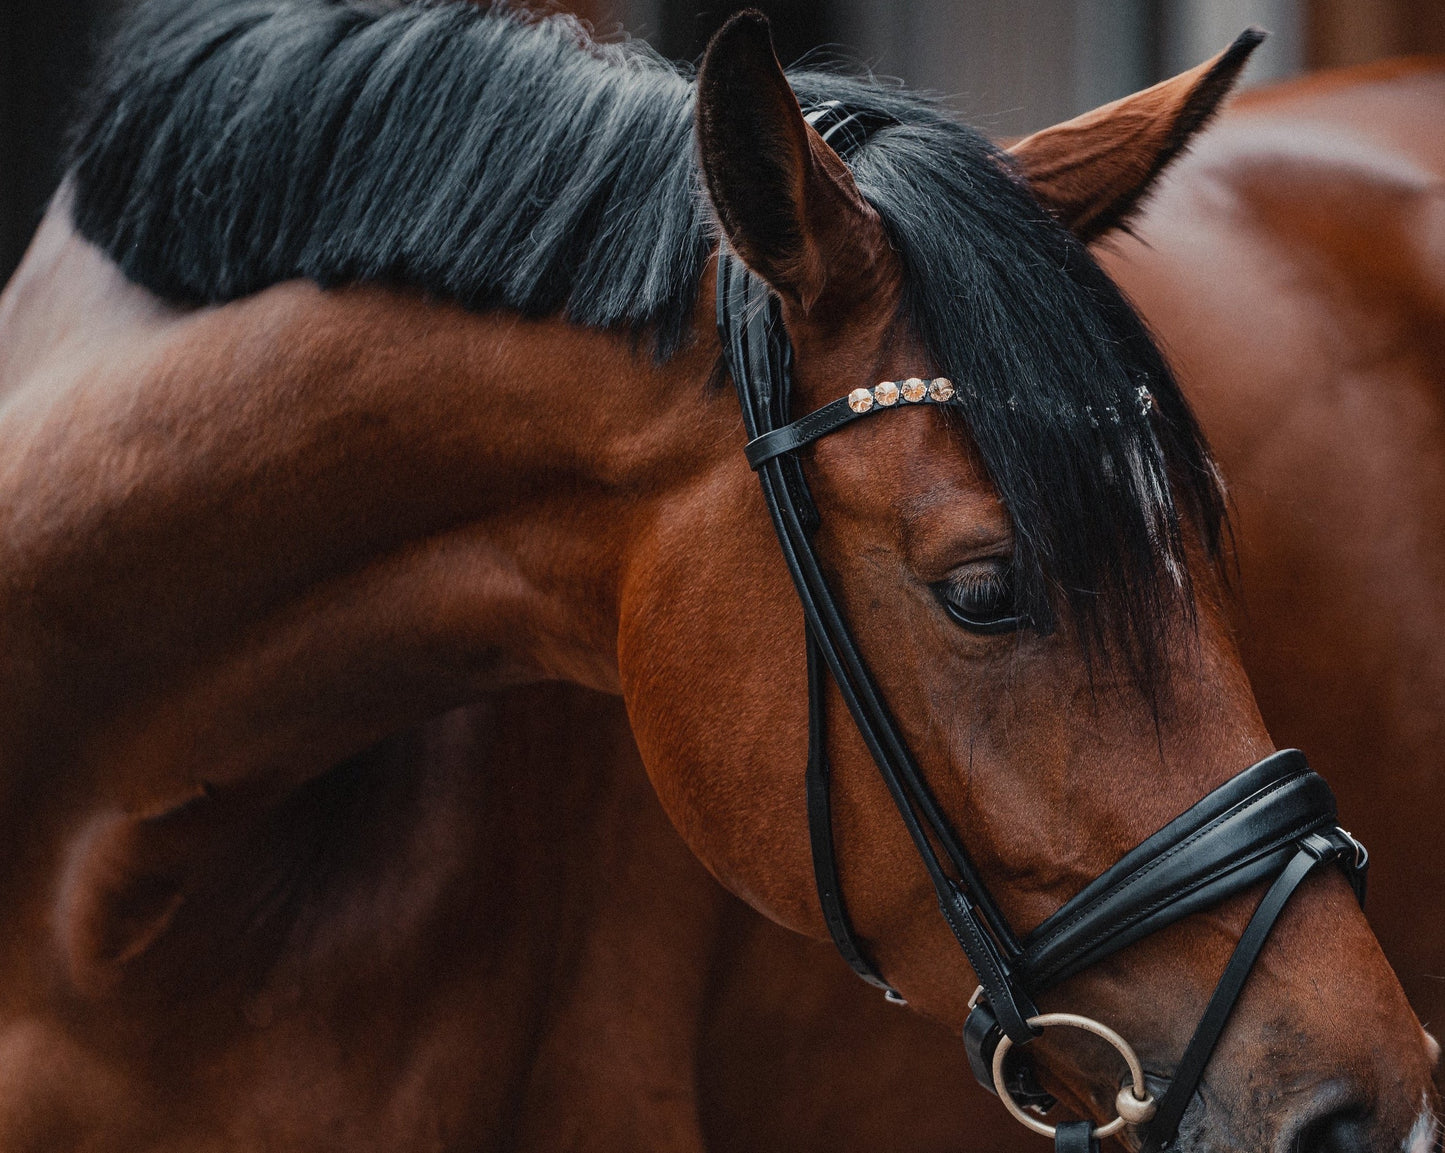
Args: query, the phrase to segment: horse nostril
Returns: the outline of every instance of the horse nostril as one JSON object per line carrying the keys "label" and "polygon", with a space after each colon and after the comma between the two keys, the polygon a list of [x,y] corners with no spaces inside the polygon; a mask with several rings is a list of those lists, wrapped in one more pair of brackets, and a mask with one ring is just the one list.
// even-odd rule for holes
{"label": "horse nostril", "polygon": [[1300,1131],[1294,1147],[1300,1153],[1368,1153],[1371,1147],[1368,1121],[1357,1108],[1334,1111],[1310,1122]]}

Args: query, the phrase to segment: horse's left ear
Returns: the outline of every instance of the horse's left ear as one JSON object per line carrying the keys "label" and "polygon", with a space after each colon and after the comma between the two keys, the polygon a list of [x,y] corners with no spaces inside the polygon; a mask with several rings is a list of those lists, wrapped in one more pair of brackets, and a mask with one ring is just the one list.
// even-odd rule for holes
{"label": "horse's left ear", "polygon": [[1190,71],[1030,136],[1008,149],[1038,198],[1063,225],[1087,242],[1126,224],[1165,167],[1181,153],[1191,139],[1212,118],[1235,83],[1248,58],[1267,34],[1254,27],[1241,34],[1224,52]]}
{"label": "horse's left ear", "polygon": [[783,298],[806,314],[826,294],[831,309],[866,297],[878,254],[887,251],[886,234],[876,213],[861,196],[845,163],[806,121],[775,54],[766,17],[752,10],[737,13],[714,36],[700,65],[697,82],[696,126],[700,163],[708,193],[729,243],[743,262]]}

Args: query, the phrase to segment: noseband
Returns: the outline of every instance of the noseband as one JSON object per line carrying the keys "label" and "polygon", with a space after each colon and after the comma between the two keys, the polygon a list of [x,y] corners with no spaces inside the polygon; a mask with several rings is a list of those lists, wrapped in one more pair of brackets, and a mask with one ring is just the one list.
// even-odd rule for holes
{"label": "noseband", "polygon": [[[736,387],[748,436],[747,459],[755,471],[804,612],[809,696],[809,749],[805,780],[814,873],[823,914],[834,943],[853,970],[895,1002],[904,1001],[869,960],[852,927],[840,889],[832,828],[825,723],[824,676],[835,680],[935,887],[940,910],[980,982],[963,1032],[970,1065],[983,1086],[999,1093],[1023,1123],[1055,1138],[1056,1148],[1078,1153],[1097,1148],[1097,1139],[1136,1124],[1145,1153],[1168,1149],[1266,938],[1299,883],[1323,862],[1340,865],[1363,903],[1367,857],[1360,844],[1338,826],[1333,793],[1297,750],[1280,751],[1239,773],[1136,847],[1022,939],[1014,933],[932,794],[861,654],[824,577],[812,540],[820,520],[795,451],[857,420],[896,408],[953,404],[953,387],[947,380],[884,382],[831,402],[798,420],[791,420],[792,352],[776,297],[722,244],[717,261],[717,320],[726,362]],[[1163,1095],[1157,1103],[1148,1096],[1141,1067],[1128,1044],[1105,1025],[1069,1014],[1040,1015],[1033,999],[1072,975],[1141,938],[1272,876],[1273,883],[1254,912]],[[1024,1049],[1050,1023],[1085,1027],[1115,1044],[1131,1067],[1131,1081],[1119,1090],[1119,1118],[1100,1128],[1078,1121],[1048,1127],[1020,1110],[1047,1111],[1055,1099],[1041,1088]],[[810,109],[806,119],[845,157],[888,121],[851,112],[835,101]]]}

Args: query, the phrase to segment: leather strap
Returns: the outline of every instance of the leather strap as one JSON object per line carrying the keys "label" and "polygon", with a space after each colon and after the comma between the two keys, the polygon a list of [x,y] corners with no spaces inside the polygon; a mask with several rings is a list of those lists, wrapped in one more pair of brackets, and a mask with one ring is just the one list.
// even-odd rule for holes
{"label": "leather strap", "polygon": [[893,1000],[901,1002],[902,998],[888,984],[862,951],[852,932],[841,890],[837,866],[832,824],[830,792],[830,772],[826,749],[824,666],[817,642],[809,629],[805,640],[809,691],[809,749],[806,773],[807,809],[815,882],[826,925],[836,948],[853,970],[864,980],[889,994]]}
{"label": "leather strap", "polygon": [[1299,750],[1284,750],[1260,761],[1213,792],[1133,850],[1042,923],[1025,940],[1021,967],[1036,993],[1053,986],[1104,957],[1196,911],[1207,908],[1281,870],[1301,836],[1336,825],[1334,798],[1326,782],[1311,770]]}
{"label": "leather strap", "polygon": [[811,105],[805,112],[805,119],[840,156],[846,157],[864,145],[872,134],[880,129],[898,123],[894,118],[885,113],[862,109],[852,109],[839,100],[828,100]]}
{"label": "leather strap", "polygon": [[[924,779],[862,657],[832,595],[813,548],[810,534],[819,521],[797,458],[783,454],[767,461],[757,470],[765,501],[803,610],[806,627],[846,703],[932,881],[943,914],[990,999],[1003,1031],[1021,1045],[1038,1034],[1026,1021],[1038,1012],[1022,986],[1013,979],[1012,963],[1022,948],[991,897]],[[718,255],[718,322],[724,348],[750,438],[788,423],[790,351],[776,300],[723,244]],[[843,952],[851,964],[864,958],[845,919],[829,916],[853,944]],[[855,967],[862,977],[878,978],[871,965]],[[836,893],[836,866],[824,861],[822,872],[833,877]],[[831,845],[831,835],[814,837],[814,845]],[[946,857],[952,873],[945,871],[934,842]]]}
{"label": "leather strap", "polygon": [[1312,835],[1304,838],[1253,914],[1177,1067],[1169,1087],[1160,1100],[1158,1112],[1148,1124],[1142,1153],[1157,1153],[1173,1144],[1183,1117],[1257,959],[1273,927],[1300,883],[1320,864],[1337,859],[1341,852],[1351,852],[1330,838]]}
{"label": "leather strap", "polygon": [[1056,1124],[1055,1141],[1055,1153],[1099,1153],[1100,1145],[1093,1135],[1093,1125],[1087,1121],[1067,1121]]}
{"label": "leather strap", "polygon": [[[797,458],[781,453],[760,464],[758,474],[765,502],[803,609],[806,626],[828,671],[834,679],[881,774],[935,888],[942,912],[990,997],[1002,1029],[1020,1044],[1038,1033],[1026,1021],[1037,1012],[1023,987],[1013,980],[1012,963],[1022,948],[992,899],[921,774],[856,645],[824,577],[810,538],[819,520]],[[719,248],[717,269],[719,334],[751,440],[790,424],[791,351],[776,298],[741,264],[724,243]],[[877,980],[879,975],[864,957],[837,899],[834,914],[824,909],[831,931],[848,942],[843,954],[862,976]],[[840,131],[853,131],[859,120],[835,103],[808,113],[817,124],[826,121],[825,139]],[[836,863],[825,861],[814,868],[837,897]],[[825,837],[815,832],[812,843],[831,853],[831,832]]]}
{"label": "leather strap", "polygon": [[[847,398],[840,398],[789,424],[756,437],[745,446],[745,455],[751,467],[756,470],[769,460],[790,453],[840,429],[853,421],[892,409],[876,404],[861,412],[851,408]],[[892,408],[910,408],[928,405],[952,405],[952,401],[938,401],[926,396],[919,401],[899,403]]]}

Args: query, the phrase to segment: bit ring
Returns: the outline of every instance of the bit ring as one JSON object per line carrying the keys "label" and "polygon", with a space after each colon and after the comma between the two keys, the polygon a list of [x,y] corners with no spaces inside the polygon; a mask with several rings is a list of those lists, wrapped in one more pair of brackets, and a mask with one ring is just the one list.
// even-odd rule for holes
{"label": "bit ring", "polygon": [[[1094,1127],[1093,1136],[1098,1140],[1116,1134],[1127,1125],[1141,1124],[1153,1117],[1158,1106],[1147,1090],[1142,1065],[1137,1055],[1125,1039],[1114,1030],[1093,1019],[1070,1013],[1046,1013],[1029,1018],[1028,1025],[1041,1028],[1054,1025],[1078,1028],[1094,1034],[1109,1043],[1124,1059],[1129,1069],[1130,1081],[1121,1087],[1115,1101],[1119,1115],[1105,1125]],[[1012,1115],[1029,1129],[1046,1137],[1054,1138],[1056,1128],[1026,1114],[1010,1094],[1004,1081],[1004,1060],[1013,1043],[1006,1034],[1000,1039],[993,1056],[992,1069],[994,1086],[1002,1102]]]}

